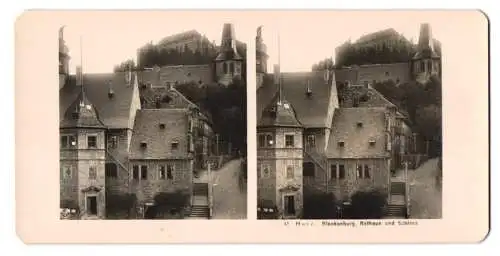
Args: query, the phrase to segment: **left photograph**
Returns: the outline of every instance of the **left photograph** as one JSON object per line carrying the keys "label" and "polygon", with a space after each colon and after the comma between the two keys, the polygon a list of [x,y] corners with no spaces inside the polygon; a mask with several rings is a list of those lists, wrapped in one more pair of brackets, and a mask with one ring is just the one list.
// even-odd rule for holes
{"label": "left photograph", "polygon": [[115,23],[101,24],[99,28],[83,24],[61,24],[59,31],[59,101],[60,175],[60,218],[73,220],[132,219],[245,219],[247,211],[246,124],[246,44],[237,38],[238,25],[230,22],[206,22],[197,27],[177,21],[168,23],[157,30],[149,28],[140,30],[138,25],[127,27]]}

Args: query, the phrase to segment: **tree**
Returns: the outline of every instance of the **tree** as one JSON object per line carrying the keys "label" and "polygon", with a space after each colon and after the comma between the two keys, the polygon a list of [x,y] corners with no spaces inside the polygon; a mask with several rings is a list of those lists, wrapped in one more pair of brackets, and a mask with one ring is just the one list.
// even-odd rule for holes
{"label": "tree", "polygon": [[425,141],[429,141],[429,152],[428,152],[430,156],[441,156],[441,146],[442,124],[442,118],[441,107],[434,105],[429,105],[424,107],[417,110],[416,119],[416,123],[418,131]]}
{"label": "tree", "polygon": [[370,189],[363,191],[358,191],[351,196],[350,218],[355,219],[381,219],[384,215],[384,210],[387,204],[387,195],[378,189]]}
{"label": "tree", "polygon": [[337,207],[338,205],[335,197],[333,193],[315,192],[311,193],[305,193],[304,199],[303,214],[302,219],[334,219],[338,218],[338,214]]}
{"label": "tree", "polygon": [[189,204],[189,195],[180,190],[175,192],[163,192],[157,193],[154,197],[155,206],[150,209],[149,213],[150,217],[154,217],[160,214],[171,213],[169,214],[181,213],[185,207]]}
{"label": "tree", "polygon": [[126,214],[127,218],[131,217],[133,209],[135,209],[136,204],[137,200],[136,194],[132,193],[122,194],[114,194],[106,193],[106,212],[109,217],[113,215],[124,213]]}
{"label": "tree", "polygon": [[133,59],[129,59],[125,61],[114,67],[114,72],[123,72],[136,67],[135,63]]}

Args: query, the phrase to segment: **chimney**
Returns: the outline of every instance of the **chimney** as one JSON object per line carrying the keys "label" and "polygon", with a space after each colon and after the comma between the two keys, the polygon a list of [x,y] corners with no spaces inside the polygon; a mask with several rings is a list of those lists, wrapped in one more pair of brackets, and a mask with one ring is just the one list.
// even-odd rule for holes
{"label": "chimney", "polygon": [[108,98],[110,99],[114,97],[114,91],[112,87],[112,81],[109,81],[108,84]]}
{"label": "chimney", "polygon": [[125,78],[127,86],[130,86],[132,83],[132,70],[131,72],[130,68],[126,71],[126,75]]}
{"label": "chimney", "polygon": [[278,85],[280,81],[279,82],[280,78],[280,66],[278,64],[274,64],[273,70],[274,72],[274,81],[275,85]]}
{"label": "chimney", "polygon": [[76,66],[76,85],[78,86],[82,86],[83,84],[83,80],[82,67],[80,66]]}
{"label": "chimney", "polygon": [[306,92],[307,96],[311,96],[312,94],[312,92],[311,83],[309,79],[307,81],[306,88]]}
{"label": "chimney", "polygon": [[324,74],[325,85],[326,84],[330,83],[329,82],[330,76],[330,70],[327,69],[329,68],[325,69]]}

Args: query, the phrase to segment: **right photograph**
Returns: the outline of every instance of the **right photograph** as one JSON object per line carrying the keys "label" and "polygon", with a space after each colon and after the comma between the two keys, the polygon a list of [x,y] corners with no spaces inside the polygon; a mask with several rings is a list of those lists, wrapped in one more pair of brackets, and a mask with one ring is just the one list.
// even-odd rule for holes
{"label": "right photograph", "polygon": [[325,29],[288,25],[264,24],[256,29],[256,67],[257,89],[256,95],[257,133],[257,219],[442,219],[442,107],[441,96],[442,48],[439,38],[439,25],[423,20],[414,23],[405,21],[400,24],[369,24],[336,30],[334,25]]}

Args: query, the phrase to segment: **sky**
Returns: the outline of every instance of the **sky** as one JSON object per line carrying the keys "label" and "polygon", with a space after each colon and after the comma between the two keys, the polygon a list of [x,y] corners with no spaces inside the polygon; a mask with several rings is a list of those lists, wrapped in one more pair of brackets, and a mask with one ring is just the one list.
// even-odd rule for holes
{"label": "sky", "polygon": [[[136,58],[136,49],[150,41],[156,42],[164,37],[193,29],[207,36],[210,40],[220,44],[223,23],[234,23],[237,39],[246,42],[250,49],[253,49],[257,26],[263,25],[262,35],[269,53],[268,69],[271,73],[273,64],[280,62],[282,72],[309,71],[313,64],[327,57],[334,57],[335,47],[349,39],[354,40],[365,34],[389,28],[393,28],[410,40],[418,41],[419,25],[425,21],[431,24],[433,36],[443,43],[439,36],[442,32],[454,28],[451,22],[444,23],[436,16],[417,11],[406,13],[394,11],[376,12],[358,11],[314,12],[310,13],[285,11],[279,12],[193,12],[187,13],[167,11],[151,11],[119,12],[111,14],[105,11],[73,15],[60,25],[65,25],[64,37],[70,50],[70,72],[75,73],[75,66],[82,62],[85,73],[105,73],[112,72],[114,66],[129,58]],[[83,54],[83,59],[80,58],[80,49]],[[279,54],[282,60],[277,60]],[[278,34],[280,43],[278,48]]]}

